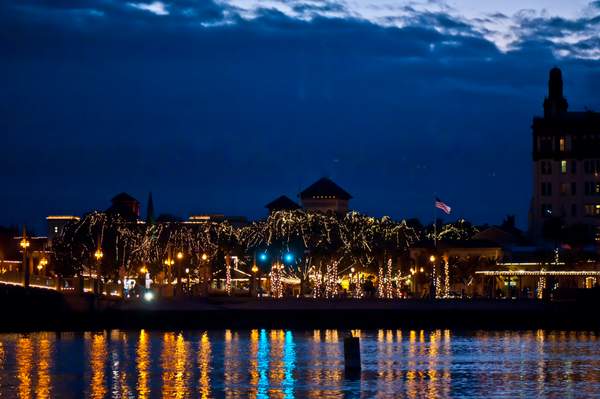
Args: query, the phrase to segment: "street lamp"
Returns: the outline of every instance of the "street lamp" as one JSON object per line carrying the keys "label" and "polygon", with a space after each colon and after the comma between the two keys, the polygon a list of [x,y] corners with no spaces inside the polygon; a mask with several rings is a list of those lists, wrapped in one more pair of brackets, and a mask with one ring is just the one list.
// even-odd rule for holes
{"label": "street lamp", "polygon": [[208,255],[205,253],[203,253],[201,257],[202,260],[205,261],[208,259]]}
{"label": "street lamp", "polygon": [[[95,250],[94,256],[97,262],[96,267],[96,278],[93,282],[94,293],[97,294],[100,292],[99,282],[100,276],[100,263],[103,256],[104,255],[101,249],[100,245],[99,243],[96,252]],[[91,270],[90,272],[90,279],[91,277]]]}
{"label": "street lamp", "polygon": [[27,239],[25,235],[20,242],[20,246],[25,250],[30,246],[30,242]]}
{"label": "street lamp", "polygon": [[37,266],[38,271],[41,271],[46,266],[48,262],[46,258],[44,256],[39,262]]}
{"label": "street lamp", "polygon": [[174,265],[175,261],[172,259],[166,259],[164,262],[165,265],[170,266]]}
{"label": "street lamp", "polygon": [[436,258],[434,254],[430,255],[429,260],[431,262],[432,266],[431,273],[430,294],[430,298],[432,299],[436,298],[437,295],[436,290],[437,290],[436,283],[436,273],[435,266]]}
{"label": "street lamp", "polygon": [[176,292],[179,296],[182,292],[182,260],[184,256],[182,252],[180,250],[176,255],[177,260],[179,261],[177,267],[177,277]]}
{"label": "street lamp", "polygon": [[259,270],[256,264],[254,264],[251,269],[252,273],[256,274],[258,271]]}
{"label": "street lamp", "polygon": [[283,258],[284,262],[289,264],[293,263],[294,259],[294,254],[290,252],[288,252],[284,254]]}

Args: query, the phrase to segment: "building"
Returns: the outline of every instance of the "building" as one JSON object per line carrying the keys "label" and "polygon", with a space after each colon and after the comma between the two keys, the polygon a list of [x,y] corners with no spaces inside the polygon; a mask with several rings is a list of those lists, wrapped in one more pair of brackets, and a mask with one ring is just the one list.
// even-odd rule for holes
{"label": "building", "polygon": [[137,221],[140,215],[140,202],[129,194],[122,192],[111,199],[111,207],[106,211],[117,213],[123,217],[130,220]]}
{"label": "building", "polygon": [[298,204],[285,195],[283,195],[272,201],[265,206],[269,211],[270,214],[279,211],[291,211],[296,210],[302,208]]}
{"label": "building", "polygon": [[568,102],[563,95],[563,83],[561,69],[553,68],[550,72],[548,87],[548,94],[544,102],[544,116],[533,118],[533,195],[530,211],[530,233],[535,240],[542,239],[545,224],[550,220],[559,220],[562,225],[587,225],[596,228],[600,225],[600,113],[588,111],[580,112],[568,112]]}
{"label": "building", "polygon": [[353,197],[338,185],[328,178],[323,177],[304,190],[299,195],[302,207],[307,210],[326,212],[333,212],[341,214],[346,213],[349,207],[349,200]]}
{"label": "building", "polygon": [[52,241],[56,236],[60,235],[66,226],[71,223],[74,223],[80,220],[80,217],[76,216],[68,215],[51,215],[46,217],[47,223],[48,235],[47,233],[48,240],[48,244],[51,248]]}

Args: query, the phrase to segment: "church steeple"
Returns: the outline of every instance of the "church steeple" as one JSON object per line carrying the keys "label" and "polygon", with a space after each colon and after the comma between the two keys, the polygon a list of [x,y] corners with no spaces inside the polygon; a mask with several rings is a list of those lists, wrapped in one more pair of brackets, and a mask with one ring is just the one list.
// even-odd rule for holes
{"label": "church steeple", "polygon": [[148,198],[147,207],[147,211],[146,222],[149,226],[155,223],[154,208],[152,194],[150,191]]}
{"label": "church steeple", "polygon": [[545,99],[544,104],[544,117],[547,118],[554,117],[567,111],[568,107],[568,103],[563,94],[563,86],[562,73],[560,69],[556,67],[551,69],[549,74],[548,91],[548,95]]}

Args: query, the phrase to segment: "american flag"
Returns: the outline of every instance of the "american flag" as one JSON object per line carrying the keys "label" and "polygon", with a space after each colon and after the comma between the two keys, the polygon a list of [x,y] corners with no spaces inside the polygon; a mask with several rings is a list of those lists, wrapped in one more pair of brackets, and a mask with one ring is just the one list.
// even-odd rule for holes
{"label": "american flag", "polygon": [[436,197],[435,202],[435,207],[441,210],[447,214],[450,214],[451,212],[451,207],[449,206],[440,199]]}

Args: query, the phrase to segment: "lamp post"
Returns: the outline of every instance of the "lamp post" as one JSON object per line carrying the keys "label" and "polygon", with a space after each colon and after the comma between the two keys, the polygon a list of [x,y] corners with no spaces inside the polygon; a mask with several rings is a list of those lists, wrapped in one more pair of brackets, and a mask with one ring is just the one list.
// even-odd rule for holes
{"label": "lamp post", "polygon": [[257,267],[256,263],[256,254],[255,256],[253,265],[251,269],[252,275],[251,273],[252,278],[251,287],[251,295],[252,297],[256,296],[257,288],[257,274],[259,271],[258,265]]}
{"label": "lamp post", "polygon": [[186,287],[187,295],[190,295],[190,269],[188,268],[185,269],[186,277]]}
{"label": "lamp post", "polygon": [[27,249],[29,248],[30,244],[29,240],[27,240],[26,226],[23,226],[23,231],[22,238],[20,242],[20,246],[22,249],[23,258],[22,256],[23,274],[23,278],[22,282],[24,287],[29,287],[30,283],[30,273],[29,266],[27,263]]}
{"label": "lamp post", "polygon": [[431,274],[430,297],[431,299],[435,299],[436,297],[436,287],[435,280],[436,270],[435,265],[436,259],[435,255],[432,254],[429,258],[429,262],[430,261],[432,265]]}
{"label": "lamp post", "polygon": [[208,262],[207,262],[209,258],[207,254],[204,252],[201,256],[202,264],[201,269],[201,273],[200,273],[202,280],[201,290],[201,294],[204,295],[208,296],[210,280],[210,266]]}
{"label": "lamp post", "polygon": [[166,266],[166,272],[165,272],[167,283],[167,287],[171,287],[171,269],[175,262],[171,257],[171,254],[169,249],[167,256],[167,259],[163,262]]}
{"label": "lamp post", "polygon": [[42,274],[42,270],[47,266],[48,262],[48,260],[43,256],[40,260],[37,266],[39,276],[40,275]]}
{"label": "lamp post", "polygon": [[178,261],[177,265],[177,269],[176,292],[177,296],[180,296],[182,293],[182,264],[184,256],[182,252],[180,250],[176,255],[177,261]]}
{"label": "lamp post", "polygon": [[[103,253],[101,249],[100,244],[98,244],[98,247],[94,255],[96,259],[96,278],[93,282],[93,289],[95,294],[99,294],[100,292],[100,278],[101,261],[103,257]],[[91,271],[90,273],[90,278],[91,276]]]}

